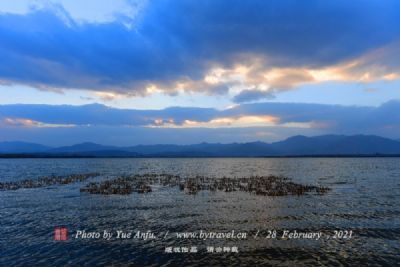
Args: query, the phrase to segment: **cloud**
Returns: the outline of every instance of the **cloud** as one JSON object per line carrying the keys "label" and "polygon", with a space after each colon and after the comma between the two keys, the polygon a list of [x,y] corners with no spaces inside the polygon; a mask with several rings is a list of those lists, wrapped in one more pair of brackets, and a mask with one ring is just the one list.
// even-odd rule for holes
{"label": "cloud", "polygon": [[347,106],[319,104],[285,103],[258,103],[237,105],[223,110],[208,108],[174,107],[158,110],[148,110],[118,109],[96,104],[80,106],[56,105],[0,105],[0,120],[3,121],[3,126],[62,127],[68,126],[99,127],[137,127],[170,128],[238,128],[261,127],[272,128],[276,127],[309,128],[317,129],[321,131],[337,133],[362,133],[372,131],[380,132],[386,135],[392,135],[396,133],[386,129],[400,125],[400,116],[397,112],[400,108],[400,101],[393,100],[385,103],[378,107]]}
{"label": "cloud", "polygon": [[51,145],[62,145],[86,141],[118,145],[169,143],[183,144],[205,142],[243,142],[259,140],[268,141],[274,141],[281,140],[287,137],[300,134],[309,135],[332,134],[375,134],[396,139],[400,138],[400,101],[392,100],[377,107],[365,106],[350,106],[315,104],[289,103],[261,103],[241,104],[222,110],[206,108],[174,107],[158,110],[117,109],[98,104],[79,106],[57,105],[0,105],[0,140],[19,140],[36,142]]}
{"label": "cloud", "polygon": [[0,122],[0,129],[3,125],[3,127],[27,127],[48,128],[56,128],[73,127],[77,125],[72,124],[54,124],[44,123],[42,122],[29,119],[21,118],[3,118]]}
{"label": "cloud", "polygon": [[242,91],[233,98],[233,101],[236,103],[249,102],[256,100],[263,99],[263,98],[272,99],[274,98],[274,95],[269,91],[265,91],[254,89],[248,89]]}
{"label": "cloud", "polygon": [[166,121],[161,119],[157,119],[151,124],[147,126],[149,127],[175,128],[216,128],[227,127],[231,128],[248,127],[252,127],[275,126],[279,122],[279,118],[272,116],[267,115],[255,116],[245,116],[229,117],[217,117],[207,121],[184,120],[183,122],[179,124],[175,123],[174,119],[170,119]]}
{"label": "cloud", "polygon": [[14,105],[0,105],[0,118],[23,118],[50,124],[72,124],[88,126],[126,126],[130,127],[137,126],[145,126],[152,123],[158,119],[168,120],[173,119],[176,123],[180,124],[185,120],[207,121],[213,118],[219,111],[207,108],[185,108],[173,107],[160,110],[141,110],[117,109],[98,104],[85,105],[81,106],[59,105],[32,105],[16,104]]}
{"label": "cloud", "polygon": [[103,0],[87,0],[83,3],[78,0],[43,0],[39,1],[35,0],[19,0],[14,2],[0,1],[0,13],[7,13],[24,15],[33,11],[47,9],[60,16],[61,19],[65,19],[65,14],[68,14],[69,18],[78,23],[105,23],[114,21],[118,19],[133,20],[139,11],[146,3],[146,1],[134,0],[115,0],[111,1]]}
{"label": "cloud", "polygon": [[61,90],[76,89],[91,90],[105,94],[105,98],[110,99],[111,94],[125,96],[141,96],[161,92],[172,95],[182,92],[202,92],[206,94],[233,94],[238,102],[252,100],[282,91],[292,89],[301,84],[332,80],[368,82],[377,79],[399,79],[398,50],[397,40],[400,36],[400,16],[397,11],[400,7],[399,1],[371,1],[365,2],[340,0],[330,3],[316,0],[301,4],[295,1],[210,1],[180,1],[158,0],[149,2],[135,14],[128,28],[126,15],[114,16],[99,23],[89,20],[80,23],[72,4],[61,2],[56,11],[52,6],[29,10],[25,13],[0,13],[0,56],[2,60],[0,67],[0,82],[24,84],[44,90]]}
{"label": "cloud", "polygon": [[275,93],[295,88],[299,85],[334,81],[345,82],[367,83],[379,80],[386,81],[391,81],[400,79],[400,63],[392,59],[400,57],[400,41],[371,51],[358,58],[325,67],[315,68],[304,67],[290,68],[271,68],[271,69],[259,67],[249,71],[245,72],[241,79],[244,84],[256,87],[262,89],[243,90],[233,97],[233,101],[237,103],[249,102],[267,98],[273,98]]}

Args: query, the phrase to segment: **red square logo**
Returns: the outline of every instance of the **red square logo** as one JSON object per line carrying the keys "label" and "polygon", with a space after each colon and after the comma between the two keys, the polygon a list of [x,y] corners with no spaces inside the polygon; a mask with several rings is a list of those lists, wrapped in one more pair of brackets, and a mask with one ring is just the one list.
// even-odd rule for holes
{"label": "red square logo", "polygon": [[54,240],[59,241],[66,241],[68,238],[68,231],[66,227],[55,227],[54,234]]}

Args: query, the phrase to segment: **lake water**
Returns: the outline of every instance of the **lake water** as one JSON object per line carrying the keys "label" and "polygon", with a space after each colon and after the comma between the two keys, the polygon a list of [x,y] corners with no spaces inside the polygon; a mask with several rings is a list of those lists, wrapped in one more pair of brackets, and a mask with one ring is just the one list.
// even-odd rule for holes
{"label": "lake water", "polygon": [[[0,266],[227,266],[314,266],[323,265],[336,266],[395,265],[400,262],[400,158],[214,158],[210,159],[0,159],[0,182],[30,179],[53,174],[60,175],[94,172],[100,172],[101,176],[81,183],[32,189],[21,189],[13,191],[0,191]],[[92,195],[78,190],[88,183],[120,175],[136,173],[167,173],[188,176],[202,175],[214,177],[247,177],[253,175],[284,175],[299,183],[327,186],[333,189],[325,195],[311,194],[300,196],[267,197],[241,192],[215,192],[201,191],[195,195],[184,194],[178,188],[154,187],[152,193],[124,195]],[[76,239],[75,234],[77,230],[96,231],[150,231],[156,235],[156,239]],[[249,235],[244,239],[178,239],[175,233],[201,230],[211,232],[244,232]],[[324,236],[318,240],[312,239],[283,239],[279,236],[284,230],[302,232],[323,232]],[[69,236],[67,241],[54,241],[54,226],[64,226],[68,228]],[[166,248],[197,247],[198,253],[166,253]],[[237,247],[238,252],[207,252],[207,247]],[[335,239],[331,234],[337,231],[353,231],[351,239]],[[266,238],[269,231],[277,231],[278,239]]]}

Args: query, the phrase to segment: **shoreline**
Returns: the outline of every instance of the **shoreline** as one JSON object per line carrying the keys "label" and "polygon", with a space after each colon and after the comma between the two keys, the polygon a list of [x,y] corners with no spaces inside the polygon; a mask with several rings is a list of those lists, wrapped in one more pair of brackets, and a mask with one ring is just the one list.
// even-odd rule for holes
{"label": "shoreline", "polygon": [[400,158],[400,154],[370,154],[334,155],[336,154],[328,155],[293,155],[271,156],[214,156],[210,155],[200,156],[169,156],[155,155],[127,156],[106,156],[84,155],[60,155],[26,154],[0,154],[0,159],[27,159],[31,158],[46,159],[56,159],[83,158],[97,158],[101,159],[114,158],[135,158],[139,159],[158,158],[180,158],[184,159],[191,158],[197,159],[195,158]]}

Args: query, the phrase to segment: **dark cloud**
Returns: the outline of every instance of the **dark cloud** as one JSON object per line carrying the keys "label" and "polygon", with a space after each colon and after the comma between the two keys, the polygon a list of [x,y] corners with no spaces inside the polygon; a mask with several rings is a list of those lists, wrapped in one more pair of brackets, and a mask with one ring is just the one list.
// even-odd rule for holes
{"label": "dark cloud", "polygon": [[173,119],[175,123],[180,124],[185,120],[202,121],[207,121],[213,118],[218,114],[217,110],[209,108],[189,108],[173,107],[160,110],[138,110],[118,109],[112,108],[99,104],[93,104],[81,106],[61,105],[34,105],[17,104],[13,105],[0,105],[0,118],[21,118],[51,124],[64,124],[87,125],[97,126],[101,125],[106,126],[144,126],[153,124],[155,119],[162,119],[164,120]]}
{"label": "dark cloud", "polygon": [[[328,1],[256,0],[250,1],[206,0],[202,1],[188,0],[176,1],[162,0],[150,2],[134,22],[132,28],[127,27],[120,21],[99,24],[75,23],[65,11],[61,17],[47,10],[37,10],[24,15],[0,14],[0,80],[31,85],[42,89],[61,88],[78,88],[134,94],[144,94],[146,85],[150,83],[158,83],[165,87],[167,92],[174,89],[176,80],[200,80],[211,66],[228,66],[256,58],[271,66],[305,66],[318,67],[336,63],[359,55],[371,49],[388,43],[399,37],[400,29],[399,1],[368,1]],[[213,88],[226,93],[226,88],[216,86]],[[209,90],[204,86],[192,90]]]}
{"label": "dark cloud", "polygon": [[242,91],[233,98],[233,102],[238,103],[249,102],[262,99],[272,99],[276,97],[269,91],[265,91],[254,89],[247,89],[249,90],[244,90]]}
{"label": "dark cloud", "polygon": [[[182,134],[182,140],[196,140],[201,141],[217,140],[211,135],[218,132],[230,133],[229,140],[237,139],[236,141],[248,140],[252,134],[254,140],[258,139],[257,134],[264,136],[261,132],[273,133],[271,137],[266,134],[266,138],[282,139],[279,133],[283,133],[287,136],[302,133],[322,134],[326,133],[349,134],[375,134],[395,138],[400,137],[400,101],[389,101],[378,107],[369,107],[291,103],[261,103],[245,104],[223,110],[207,108],[169,108],[161,110],[139,110],[117,109],[97,104],[81,106],[25,105],[0,105],[0,127],[5,139],[5,132],[16,131],[25,132],[25,137],[29,136],[31,132],[44,132],[48,133],[52,131],[60,133],[81,132],[85,133],[83,137],[90,133],[94,136],[104,137],[100,129],[107,129],[113,132],[115,136],[131,133],[148,133],[139,140],[149,139],[145,143],[151,142],[151,137],[156,133],[168,132],[172,137],[164,136],[163,140],[174,139],[177,134]],[[237,118],[245,116],[251,120],[251,116],[270,116],[278,118],[276,124],[257,127],[230,127],[223,131],[221,126],[214,130],[209,128],[197,126],[182,129],[178,126],[185,126],[185,121],[204,122],[211,122],[223,118]],[[246,132],[246,139],[240,134]],[[63,129],[63,124],[69,127]],[[61,136],[60,142],[65,138]],[[303,128],[302,124],[308,126]],[[97,139],[101,137],[92,137]]]}

